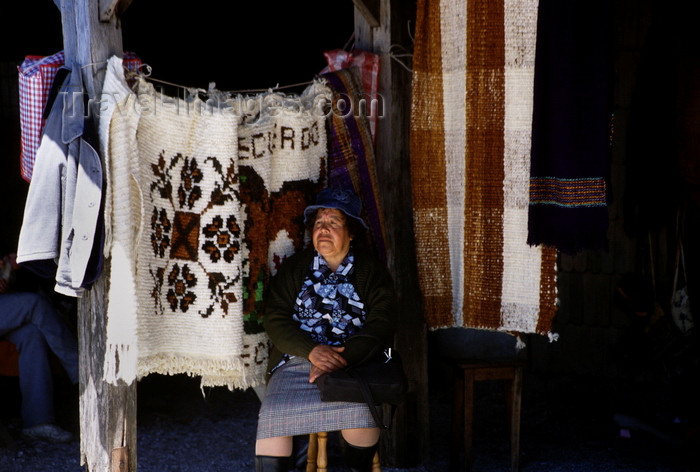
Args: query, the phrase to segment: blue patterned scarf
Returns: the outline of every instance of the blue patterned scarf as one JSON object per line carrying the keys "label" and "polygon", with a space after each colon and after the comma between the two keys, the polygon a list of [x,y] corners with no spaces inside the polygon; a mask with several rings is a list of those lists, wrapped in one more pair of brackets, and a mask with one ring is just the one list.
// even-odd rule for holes
{"label": "blue patterned scarf", "polygon": [[300,328],[304,331],[308,332],[315,342],[330,345],[341,345],[347,337],[351,335],[361,328],[366,318],[364,307],[354,287],[347,279],[354,269],[354,256],[351,250],[334,273],[322,256],[316,252],[310,271],[303,283],[301,290],[296,299],[294,319],[300,322]]}
{"label": "blue patterned scarf", "polygon": [[[359,330],[366,320],[366,312],[363,303],[348,278],[354,269],[354,256],[351,249],[348,254],[334,273],[317,251],[308,274],[305,278],[300,291],[295,302],[295,313],[292,318],[300,323],[300,329],[308,333],[316,343],[338,346],[343,344],[345,339]],[[269,372],[272,373],[294,356],[284,354],[283,359]]]}

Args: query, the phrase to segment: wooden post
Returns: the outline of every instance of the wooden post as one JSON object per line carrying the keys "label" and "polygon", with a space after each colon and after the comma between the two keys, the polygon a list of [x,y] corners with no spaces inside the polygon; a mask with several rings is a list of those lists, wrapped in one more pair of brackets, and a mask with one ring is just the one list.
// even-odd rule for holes
{"label": "wooden post", "polygon": [[415,6],[413,2],[381,0],[379,4],[379,27],[372,27],[367,21],[366,11],[355,7],[355,48],[374,52],[380,55],[379,93],[383,99],[383,116],[378,119],[376,145],[377,176],[382,192],[380,196],[384,212],[387,234],[388,266],[394,276],[399,302],[399,330],[396,337],[396,346],[402,356],[409,379],[410,389],[408,398],[397,410],[392,431],[382,440],[380,456],[383,465],[404,468],[423,464],[429,457],[429,420],[427,360],[427,328],[423,314],[418,283],[412,217],[409,141],[411,74],[389,56],[391,45],[398,44],[411,51],[412,45],[408,30],[408,24],[415,24]]}
{"label": "wooden post", "polygon": [[[103,365],[105,353],[106,323],[105,295],[108,284],[109,261],[105,261],[103,275],[78,302],[78,326],[80,361],[80,425],[81,463],[89,472],[136,471],[136,382],[129,386],[114,386],[103,381]],[[76,64],[82,67],[83,81],[91,103],[90,112],[95,119],[94,125],[98,127],[99,117],[98,103],[104,79],[106,62],[112,55],[122,55],[122,39],[117,17],[112,16],[105,21],[100,21],[99,3],[93,0],[60,0],[66,64],[70,66]]]}

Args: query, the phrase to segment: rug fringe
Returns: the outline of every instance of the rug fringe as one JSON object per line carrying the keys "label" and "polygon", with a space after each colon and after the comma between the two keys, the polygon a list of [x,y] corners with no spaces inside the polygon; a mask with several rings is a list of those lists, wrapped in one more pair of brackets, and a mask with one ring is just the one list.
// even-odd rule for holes
{"label": "rug fringe", "polygon": [[237,389],[245,389],[256,386],[264,381],[264,369],[262,373],[255,372],[253,376],[249,367],[241,358],[217,359],[196,359],[184,356],[165,354],[159,354],[152,356],[139,358],[138,363],[139,378],[152,373],[167,375],[186,374],[192,377],[202,377],[201,388],[226,385],[230,390]]}

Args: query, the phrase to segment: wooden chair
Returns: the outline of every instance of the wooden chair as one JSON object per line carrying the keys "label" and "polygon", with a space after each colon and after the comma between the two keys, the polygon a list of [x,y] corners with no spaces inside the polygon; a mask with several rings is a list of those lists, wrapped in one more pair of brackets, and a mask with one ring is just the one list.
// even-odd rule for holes
{"label": "wooden chair", "polygon": [[524,361],[505,360],[501,362],[497,361],[483,362],[455,361],[454,366],[454,399],[453,422],[453,439],[450,456],[450,470],[458,470],[458,458],[460,449],[464,449],[463,471],[470,471],[472,466],[472,447],[474,408],[474,382],[492,380],[499,380],[504,382],[507,412],[509,420],[511,455],[511,472],[517,472],[519,467],[519,441],[523,368],[528,364]]}
{"label": "wooden chair", "polygon": [[4,340],[0,340],[0,375],[7,376],[19,376],[19,372],[18,363],[19,355],[14,345],[8,341]]}
{"label": "wooden chair", "polygon": [[[13,376],[15,377],[19,375],[18,364],[18,353],[14,345],[8,341],[2,340],[0,343],[0,375],[5,376]],[[13,451],[17,450],[17,445],[12,437],[9,433],[4,425],[0,422],[0,447],[4,447]]]}
{"label": "wooden chair", "polygon": [[[17,377],[19,376],[19,353],[14,344],[5,340],[0,340],[0,375],[4,376]],[[51,351],[48,353],[51,370],[56,375],[64,375],[64,371],[57,356]]]}
{"label": "wooden chair", "polygon": [[[306,472],[327,472],[328,462],[327,448],[328,436],[328,432],[320,432],[318,433],[311,433],[309,436],[309,440],[307,461]],[[372,467],[372,472],[381,472],[379,456],[378,451],[374,457]]]}

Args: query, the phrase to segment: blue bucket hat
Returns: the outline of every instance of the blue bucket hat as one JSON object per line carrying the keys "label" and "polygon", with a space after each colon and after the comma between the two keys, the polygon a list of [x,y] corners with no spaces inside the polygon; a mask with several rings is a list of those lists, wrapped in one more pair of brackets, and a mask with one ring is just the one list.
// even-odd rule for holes
{"label": "blue bucket hat", "polygon": [[320,208],[338,209],[343,212],[346,216],[354,219],[360,223],[366,230],[368,227],[360,215],[362,206],[360,198],[353,192],[340,187],[328,187],[321,191],[317,196],[315,205],[308,205],[304,211],[304,221],[306,225],[310,216],[314,211]]}

